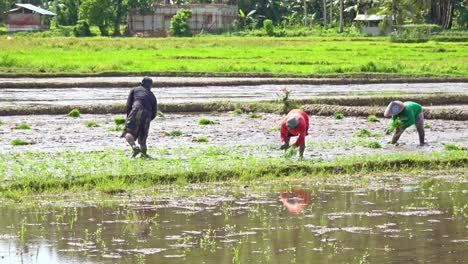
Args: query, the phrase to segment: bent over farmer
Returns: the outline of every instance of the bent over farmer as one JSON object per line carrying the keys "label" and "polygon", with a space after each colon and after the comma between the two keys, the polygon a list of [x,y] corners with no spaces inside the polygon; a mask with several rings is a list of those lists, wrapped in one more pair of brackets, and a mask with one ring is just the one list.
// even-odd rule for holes
{"label": "bent over farmer", "polygon": [[396,144],[401,136],[405,129],[415,124],[419,137],[419,141],[421,146],[423,146],[425,142],[424,119],[423,109],[421,105],[415,102],[409,101],[405,102],[397,101],[390,102],[383,116],[392,118],[392,122],[391,127],[389,132],[394,129],[395,133],[391,141],[391,144]]}
{"label": "bent over farmer", "polygon": [[[133,149],[133,153],[132,157],[136,157],[141,152],[142,156],[149,157],[147,153],[147,147],[146,142],[150,126],[150,122],[156,117],[157,109],[157,101],[152,91],[151,90],[153,82],[151,78],[145,77],[142,81],[140,86],[132,89],[129,94],[127,101],[126,110],[127,116],[124,131],[122,135]],[[137,139],[140,146],[137,146],[135,142]]]}
{"label": "bent over farmer", "polygon": [[293,109],[286,116],[281,123],[280,132],[281,145],[280,149],[286,150],[290,147],[289,143],[291,137],[299,136],[293,146],[299,148],[299,156],[302,160],[304,154],[305,146],[305,138],[308,134],[309,124],[309,116],[301,109]]}

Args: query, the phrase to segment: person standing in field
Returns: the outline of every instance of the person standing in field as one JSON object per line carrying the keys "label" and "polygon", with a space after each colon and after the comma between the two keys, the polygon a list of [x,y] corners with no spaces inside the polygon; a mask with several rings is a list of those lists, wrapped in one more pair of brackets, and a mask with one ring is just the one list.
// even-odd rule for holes
{"label": "person standing in field", "polygon": [[[130,92],[127,100],[126,111],[127,116],[124,131],[122,135],[133,149],[133,153],[132,157],[136,157],[140,152],[143,157],[150,157],[147,153],[147,147],[146,143],[149,131],[151,121],[156,117],[157,111],[157,101],[155,96],[151,90],[153,82],[151,78],[144,77],[139,87],[133,88]],[[137,139],[139,146],[137,146],[135,142]]]}
{"label": "person standing in field", "polygon": [[419,142],[422,147],[425,143],[424,118],[423,109],[421,105],[415,102],[409,101],[405,102],[397,101],[391,101],[384,113],[384,117],[392,117],[392,123],[390,129],[387,129],[387,133],[392,132],[390,131],[395,130],[395,133],[390,143],[396,145],[400,137],[405,130],[407,128],[415,124],[419,137]]}
{"label": "person standing in field", "polygon": [[290,138],[296,136],[298,137],[296,141],[293,146],[299,148],[299,156],[301,160],[304,154],[305,146],[305,138],[308,134],[309,124],[309,116],[301,109],[293,109],[288,113],[286,117],[282,120],[280,128],[280,135],[281,145],[280,149],[287,150],[290,146]]}

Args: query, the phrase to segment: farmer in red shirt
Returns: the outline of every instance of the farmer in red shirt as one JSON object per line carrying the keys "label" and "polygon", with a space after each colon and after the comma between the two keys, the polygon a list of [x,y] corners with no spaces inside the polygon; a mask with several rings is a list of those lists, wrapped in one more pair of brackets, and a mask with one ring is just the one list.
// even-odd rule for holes
{"label": "farmer in red shirt", "polygon": [[293,146],[295,147],[299,147],[299,156],[302,160],[305,147],[305,138],[308,134],[309,124],[309,118],[307,114],[301,109],[292,109],[288,114],[283,120],[281,124],[280,133],[280,137],[282,145],[280,149],[285,150],[289,148],[290,137],[298,136],[298,138]]}

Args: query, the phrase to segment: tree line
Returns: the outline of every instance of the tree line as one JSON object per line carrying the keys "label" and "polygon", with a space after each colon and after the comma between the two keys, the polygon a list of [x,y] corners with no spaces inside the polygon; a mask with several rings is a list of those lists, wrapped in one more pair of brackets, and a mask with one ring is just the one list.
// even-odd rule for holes
{"label": "tree line", "polygon": [[[284,26],[313,25],[334,26],[340,24],[340,17],[343,24],[351,24],[357,14],[384,14],[392,18],[394,25],[413,24],[435,24],[440,26],[444,29],[450,29],[454,24],[465,30],[468,26],[468,0],[462,0],[156,0],[156,3],[166,3],[170,2],[181,5],[192,3],[218,3],[237,4],[239,8],[239,17],[237,21],[241,28],[256,28],[262,26],[264,20],[269,19],[276,25]],[[150,12],[155,1],[149,0],[22,0],[23,3],[29,3],[49,9],[57,14],[53,21],[59,26],[67,26],[76,25],[81,20],[91,25],[98,27],[102,35],[109,35],[112,28],[112,34],[117,36],[122,34],[120,25],[125,24],[128,11],[133,9],[145,12]],[[17,0],[1,0],[0,5],[0,15],[11,8]]]}

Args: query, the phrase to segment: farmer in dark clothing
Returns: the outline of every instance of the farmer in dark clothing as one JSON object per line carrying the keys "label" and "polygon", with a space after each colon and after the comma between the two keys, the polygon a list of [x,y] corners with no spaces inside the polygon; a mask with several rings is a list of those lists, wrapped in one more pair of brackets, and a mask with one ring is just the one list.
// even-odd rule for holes
{"label": "farmer in dark clothing", "polygon": [[[142,81],[140,86],[132,89],[128,97],[126,108],[127,117],[124,131],[122,135],[127,141],[133,149],[133,153],[132,157],[136,157],[141,151],[141,155],[148,158],[146,142],[148,135],[150,123],[156,116],[157,110],[157,100],[151,90],[153,82],[151,78],[145,77]],[[134,141],[138,140],[139,145],[138,147]]]}

